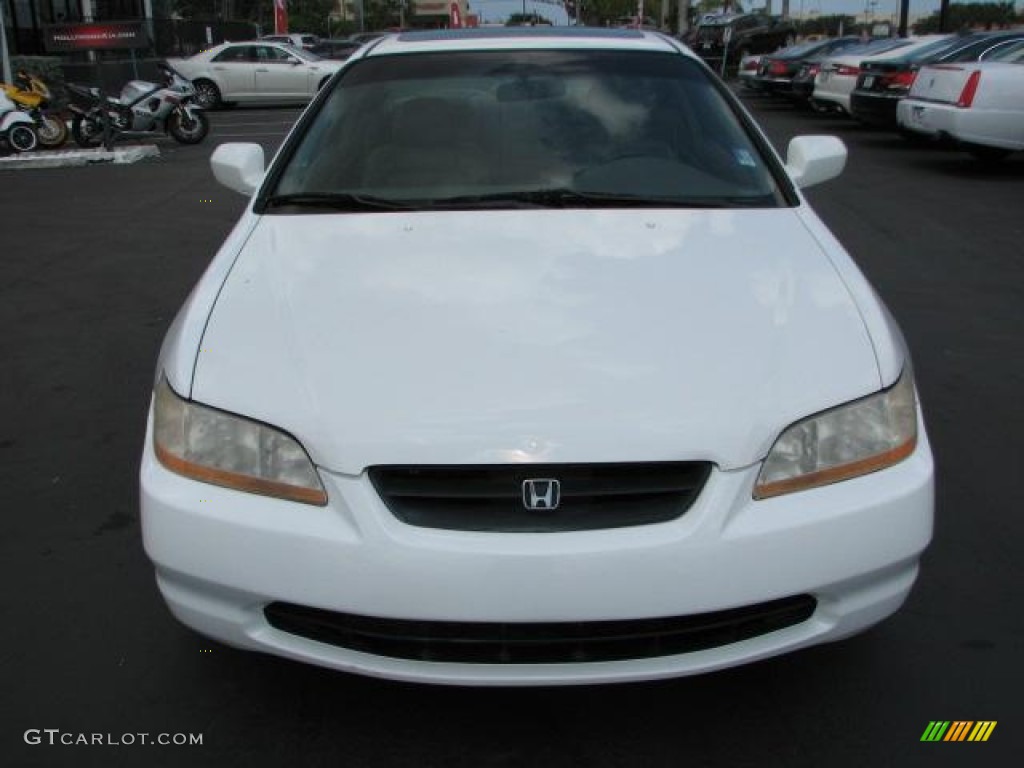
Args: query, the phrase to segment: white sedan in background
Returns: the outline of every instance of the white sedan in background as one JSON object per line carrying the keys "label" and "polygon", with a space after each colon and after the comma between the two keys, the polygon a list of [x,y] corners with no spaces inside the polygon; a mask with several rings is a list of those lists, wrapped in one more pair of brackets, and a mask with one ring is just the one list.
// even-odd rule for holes
{"label": "white sedan in background", "polygon": [[321,58],[305,50],[281,43],[259,41],[220,44],[188,58],[172,58],[167,61],[196,85],[197,101],[202,107],[211,108],[224,104],[274,104],[304,103],[309,102],[319,89],[345,63]]}
{"label": "white sedan in background", "polygon": [[893,38],[890,46],[877,51],[868,56],[854,54],[842,55],[830,58],[823,62],[815,79],[812,103],[818,109],[834,109],[849,115],[851,95],[861,72],[861,62],[867,60],[876,61],[903,56],[912,51],[932,46],[941,48],[950,35],[932,35],[915,38]]}
{"label": "white sedan in background", "polygon": [[1024,150],[1024,41],[1003,52],[995,61],[949,64],[925,67],[921,69],[908,95],[898,106],[897,119],[902,128],[934,138],[949,137],[961,142],[970,153],[981,159],[999,159],[1015,151]]}

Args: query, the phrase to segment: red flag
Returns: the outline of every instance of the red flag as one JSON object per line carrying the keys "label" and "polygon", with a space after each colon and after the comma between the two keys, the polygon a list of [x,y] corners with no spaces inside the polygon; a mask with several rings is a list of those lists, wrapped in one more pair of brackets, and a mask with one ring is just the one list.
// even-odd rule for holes
{"label": "red flag", "polygon": [[284,34],[288,33],[288,20],[286,4],[286,0],[274,0],[274,34]]}
{"label": "red flag", "polygon": [[451,2],[450,7],[450,28],[459,28],[463,27],[460,8],[458,2]]}

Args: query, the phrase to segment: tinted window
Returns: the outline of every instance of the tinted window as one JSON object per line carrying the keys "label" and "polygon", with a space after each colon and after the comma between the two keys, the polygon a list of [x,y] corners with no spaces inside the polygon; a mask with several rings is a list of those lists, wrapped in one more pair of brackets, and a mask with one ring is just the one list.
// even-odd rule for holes
{"label": "tinted window", "polygon": [[250,46],[232,46],[222,51],[213,57],[212,61],[220,63],[229,63],[246,62],[252,60],[250,52]]}
{"label": "tinted window", "polygon": [[272,63],[287,63],[291,58],[287,52],[279,48],[271,46],[260,46],[256,49],[258,60]]}
{"label": "tinted window", "polygon": [[395,200],[437,202],[466,196],[509,195],[519,192],[558,189],[593,195],[630,196],[639,204],[776,206],[783,201],[761,153],[710,78],[697,63],[681,55],[610,51],[506,51],[378,56],[360,60],[336,84],[287,163],[275,190],[276,194],[347,193]]}

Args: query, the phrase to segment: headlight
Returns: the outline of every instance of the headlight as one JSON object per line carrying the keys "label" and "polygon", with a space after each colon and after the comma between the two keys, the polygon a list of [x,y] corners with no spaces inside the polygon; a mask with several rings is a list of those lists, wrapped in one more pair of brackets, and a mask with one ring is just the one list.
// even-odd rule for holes
{"label": "headlight", "polygon": [[754,499],[761,499],[838,482],[882,469],[900,462],[913,452],[917,438],[916,401],[912,374],[908,366],[895,384],[886,390],[802,420],[786,429],[775,442],[764,463],[754,488]]}
{"label": "headlight", "polygon": [[248,492],[319,505],[327,504],[327,496],[314,467],[302,446],[290,436],[263,424],[184,400],[172,391],[162,376],[154,395],[154,450],[159,461],[169,470],[196,480]]}

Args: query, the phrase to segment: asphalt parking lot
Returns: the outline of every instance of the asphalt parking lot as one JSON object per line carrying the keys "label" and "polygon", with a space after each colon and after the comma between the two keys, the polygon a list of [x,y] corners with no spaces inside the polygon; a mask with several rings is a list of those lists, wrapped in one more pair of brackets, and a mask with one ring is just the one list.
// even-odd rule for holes
{"label": "asphalt parking lot", "polygon": [[[160,140],[161,158],[132,165],[0,173],[0,384],[0,535],[3,698],[0,704],[0,752],[6,765],[659,766],[852,766],[1013,765],[1024,751],[1022,567],[1022,489],[1024,274],[1024,152],[992,168],[943,147],[911,147],[894,135],[870,132],[844,120],[795,111],[787,104],[752,97],[745,99],[778,147],[798,133],[836,133],[848,143],[851,158],[844,176],[810,192],[814,206],[859,262],[902,325],[912,351],[938,471],[937,528],[916,588],[904,610],[872,631],[848,641],[717,674],[654,684],[539,690],[483,690],[404,685],[354,677],[213,645],[176,623],[162,604],[139,538],[136,475],[154,364],[163,332],[246,202],[213,181],[207,158],[219,141],[258,141],[271,153],[299,112],[293,109],[214,112],[210,138],[197,148]],[[933,720],[997,720],[998,726],[985,744],[922,743],[919,738]],[[124,734],[202,734],[202,745],[150,746]],[[102,736],[116,745],[48,745],[46,731]]]}

